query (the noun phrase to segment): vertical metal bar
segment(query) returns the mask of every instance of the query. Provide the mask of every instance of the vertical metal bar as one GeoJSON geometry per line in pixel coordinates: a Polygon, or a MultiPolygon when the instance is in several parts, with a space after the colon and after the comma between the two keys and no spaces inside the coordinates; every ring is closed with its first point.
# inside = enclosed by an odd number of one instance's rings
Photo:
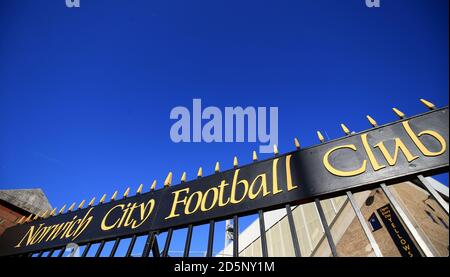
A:
{"type": "Polygon", "coordinates": [[[62,247],[60,252],[59,252],[57,257],[62,257],[66,249],[66,246],[62,247]]]}
{"type": "Polygon", "coordinates": [[[155,234],[153,232],[149,232],[144,248],[142,255],[142,257],[148,257],[152,248],[153,242],[154,244],[154,240],[155,234]]]}
{"type": "Polygon", "coordinates": [[[268,257],[268,253],[266,237],[265,224],[264,218],[264,214],[263,210],[260,210],[258,211],[259,219],[260,232],[262,255],[264,257],[268,257]]]}
{"type": "Polygon", "coordinates": [[[337,257],[338,256],[335,244],[334,243],[332,236],[331,231],[327,222],[326,219],[323,209],[318,198],[315,198],[315,204],[317,208],[319,215],[325,234],[332,253],[333,257],[337,257]]]}
{"type": "Polygon", "coordinates": [[[91,245],[90,241],[86,246],[81,256],[82,257],[86,257],[87,254],[91,246],[91,245]]]}
{"type": "Polygon", "coordinates": [[[449,205],[441,196],[433,187],[426,178],[422,175],[419,175],[417,176],[419,180],[428,191],[438,203],[447,213],[448,215],[449,211],[449,205]]]}
{"type": "Polygon", "coordinates": [[[239,231],[238,220],[238,216],[236,215],[234,216],[233,217],[233,257],[238,257],[239,255],[239,231]]]}
{"type": "Polygon", "coordinates": [[[394,196],[389,189],[385,184],[385,183],[380,184],[380,185],[382,189],[389,201],[392,205],[399,216],[421,249],[425,256],[429,257],[433,257],[434,255],[433,254],[423,239],[415,228],[412,223],[407,216],[394,196]]]}
{"type": "Polygon", "coordinates": [[[100,243],[100,244],[96,252],[95,257],[99,257],[103,249],[105,244],[105,240],[102,240],[100,243]]]}
{"type": "Polygon", "coordinates": [[[160,257],[160,252],[158,243],[157,239],[157,235],[155,235],[154,241],[152,249],[153,255],[153,257],[160,257]]]}
{"type": "Polygon", "coordinates": [[[173,231],[173,230],[174,229],[170,228],[167,233],[167,235],[163,251],[162,256],[163,257],[167,257],[168,255],[169,250],[172,237],[173,231]]]}
{"type": "Polygon", "coordinates": [[[207,250],[206,256],[208,257],[212,257],[213,249],[214,234],[215,222],[214,220],[210,220],[209,231],[208,241],[207,250]]]}
{"type": "Polygon", "coordinates": [[[188,224],[188,229],[186,239],[184,251],[183,257],[188,257],[189,255],[190,246],[192,237],[193,226],[191,223],[189,226],[188,224]]]}
{"type": "Polygon", "coordinates": [[[132,253],[132,251],[134,247],[136,240],[137,236],[135,235],[133,235],[130,242],[129,246],[126,253],[125,257],[130,257],[132,253]]]}
{"type": "Polygon", "coordinates": [[[371,231],[370,230],[368,225],[359,208],[354,198],[352,193],[349,191],[346,192],[348,198],[355,213],[371,246],[374,252],[376,257],[381,257],[383,256],[375,239],[371,231]]]}
{"type": "Polygon", "coordinates": [[[285,206],[289,224],[290,230],[291,235],[294,249],[295,256],[297,257],[301,257],[301,253],[295,225],[290,204],[288,204],[285,206]]]}
{"type": "Polygon", "coordinates": [[[109,257],[114,257],[115,254],[117,249],[120,242],[120,238],[116,238],[116,239],[114,243],[113,247],[110,253],[109,257]]]}
{"type": "Polygon", "coordinates": [[[44,251],[41,250],[41,252],[40,250],[37,256],[38,257],[42,257],[42,256],[44,252],[44,251]]]}
{"type": "Polygon", "coordinates": [[[48,254],[47,257],[52,257],[53,253],[54,253],[55,249],[51,249],[48,254]]]}

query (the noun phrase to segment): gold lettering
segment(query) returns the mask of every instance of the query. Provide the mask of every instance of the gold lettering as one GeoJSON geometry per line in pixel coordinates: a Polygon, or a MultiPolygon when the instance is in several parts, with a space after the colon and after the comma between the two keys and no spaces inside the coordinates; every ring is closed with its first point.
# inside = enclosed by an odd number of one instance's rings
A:
{"type": "Polygon", "coordinates": [[[136,224],[136,221],[133,222],[131,228],[134,229],[140,227],[148,218],[151,214],[154,208],[155,202],[155,200],[154,199],[150,199],[147,203],[147,204],[142,203],[140,206],[140,216],[141,222],[138,224],[136,224]],[[147,213],[146,213],[148,205],[149,206],[150,206],[147,213]]]}
{"type": "Polygon", "coordinates": [[[371,148],[371,147],[368,142],[367,135],[368,134],[362,134],[361,137],[361,139],[363,143],[364,148],[369,158],[369,160],[375,172],[376,171],[377,171],[387,166],[385,165],[380,165],[376,159],[371,148]]]}
{"type": "Polygon", "coordinates": [[[119,208],[123,210],[125,206],[124,204],[119,204],[110,209],[105,215],[102,220],[101,224],[101,228],[103,231],[107,231],[113,229],[118,223],[120,219],[118,219],[111,225],[106,225],[106,221],[108,218],[111,212],[117,208],[119,208]]]}
{"type": "Polygon", "coordinates": [[[266,176],[266,174],[260,174],[254,179],[250,186],[248,194],[250,199],[252,200],[256,198],[261,191],[262,189],[263,193],[263,197],[264,197],[268,194],[269,194],[267,187],[266,176]],[[258,179],[261,179],[261,184],[259,187],[257,192],[256,193],[252,192],[254,191],[254,187],[258,179]]]}
{"type": "Polygon", "coordinates": [[[197,211],[200,206],[202,197],[202,193],[201,191],[197,191],[192,194],[191,193],[190,197],[189,197],[184,210],[185,214],[191,214],[197,211]],[[191,204],[191,202],[196,195],[197,195],[197,200],[193,210],[189,210],[189,208],[191,204]]]}
{"type": "Polygon", "coordinates": [[[291,190],[297,188],[297,185],[293,185],[292,183],[291,170],[291,159],[292,155],[288,155],[286,158],[286,169],[287,187],[289,192],[291,190]]]}
{"type": "Polygon", "coordinates": [[[278,193],[282,192],[282,190],[278,188],[278,178],[277,165],[279,158],[273,160],[272,171],[272,180],[273,192],[272,192],[274,195],[278,193]]]}
{"type": "Polygon", "coordinates": [[[247,194],[249,185],[248,186],[248,181],[244,179],[237,181],[238,175],[240,171],[240,169],[236,169],[234,174],[233,181],[231,189],[231,203],[235,204],[239,203],[244,199],[247,194]],[[244,191],[241,198],[238,200],[236,200],[236,187],[238,184],[242,184],[244,187],[244,191]]]}
{"type": "Polygon", "coordinates": [[[219,207],[222,207],[228,204],[230,200],[229,196],[225,202],[223,200],[224,191],[224,187],[228,185],[225,180],[222,180],[219,186],[219,207]]]}
{"type": "Polygon", "coordinates": [[[402,124],[407,133],[422,153],[426,156],[438,156],[442,154],[446,151],[446,142],[444,138],[438,133],[434,131],[430,130],[426,130],[421,132],[417,135],[414,133],[410,126],[408,121],[403,121],[402,124]],[[428,135],[433,137],[440,143],[441,147],[440,151],[435,152],[428,150],[423,143],[422,143],[419,138],[423,135],[428,135]]]}
{"type": "Polygon", "coordinates": [[[413,156],[406,146],[401,140],[400,138],[395,138],[394,155],[393,157],[390,155],[383,142],[380,142],[374,146],[378,147],[381,151],[386,160],[387,160],[388,164],[392,166],[396,164],[398,156],[398,154],[400,149],[409,162],[410,162],[420,157],[416,156],[413,156]]]}
{"type": "Polygon", "coordinates": [[[349,177],[350,176],[355,176],[365,172],[366,168],[367,161],[365,159],[362,164],[358,169],[350,171],[345,171],[339,170],[332,166],[329,161],[329,157],[333,152],[338,150],[341,149],[350,149],[354,151],[356,151],[356,146],[352,144],[348,144],[350,145],[344,145],[335,147],[326,152],[326,153],[323,158],[323,163],[326,169],[331,173],[337,176],[349,177]]]}
{"type": "Polygon", "coordinates": [[[205,212],[210,210],[215,206],[218,199],[218,196],[219,192],[217,188],[213,187],[213,188],[208,189],[205,193],[201,203],[201,211],[205,212]],[[206,204],[207,197],[209,193],[209,192],[213,191],[213,199],[211,204],[207,209],[206,204]]]}
{"type": "Polygon", "coordinates": [[[171,193],[175,195],[174,200],[172,204],[172,208],[170,214],[164,219],[174,218],[172,217],[177,217],[180,215],[175,213],[176,211],[177,206],[179,203],[183,203],[185,206],[187,201],[186,197],[182,198],[184,199],[180,201],[178,199],[180,193],[184,191],[184,192],[189,193],[189,188],[185,188],[185,189],[178,190],[171,193]]]}

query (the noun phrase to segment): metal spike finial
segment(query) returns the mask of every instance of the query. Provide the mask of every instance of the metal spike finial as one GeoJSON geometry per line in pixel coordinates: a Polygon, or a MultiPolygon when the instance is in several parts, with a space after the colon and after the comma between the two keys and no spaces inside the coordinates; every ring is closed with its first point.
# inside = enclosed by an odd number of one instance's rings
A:
{"type": "Polygon", "coordinates": [[[96,197],[93,197],[89,203],[88,206],[91,207],[94,205],[96,197]]]}
{"type": "Polygon", "coordinates": [[[80,203],[78,207],[78,209],[82,209],[84,205],[85,201],[84,198],[80,203]]]}
{"type": "Polygon", "coordinates": [[[127,198],[129,194],[130,188],[129,186],[124,193],[123,196],[123,198],[127,198]]]}
{"type": "Polygon", "coordinates": [[[51,211],[49,216],[51,216],[55,215],[57,209],[56,206],[53,210],[52,208],[52,211],[51,211]]]}
{"type": "Polygon", "coordinates": [[[100,204],[104,203],[105,200],[107,195],[105,194],[104,193],[99,202],[100,204]]]}
{"type": "Polygon", "coordinates": [[[187,176],[186,177],[186,172],[184,172],[182,173],[181,182],[185,183],[183,182],[186,182],[187,176]]]}
{"type": "Polygon", "coordinates": [[[39,218],[39,215],[37,214],[36,213],[32,220],[34,221],[35,220],[39,218]]]}
{"type": "Polygon", "coordinates": [[[432,103],[424,99],[420,99],[420,100],[428,109],[433,110],[435,109],[435,105],[432,103]]]}
{"type": "Polygon", "coordinates": [[[273,147],[273,151],[274,155],[278,155],[279,153],[278,148],[276,144],[274,144],[273,147]]]}
{"type": "Polygon", "coordinates": [[[48,213],[48,210],[44,210],[46,211],[42,214],[42,218],[46,218],[48,213]]]}
{"type": "Polygon", "coordinates": [[[253,161],[257,161],[258,159],[256,151],[253,151],[252,157],[253,161]]]}
{"type": "Polygon", "coordinates": [[[27,222],[31,221],[31,216],[32,218],[33,214],[30,214],[26,219],[24,222],[27,222]]]}
{"type": "Polygon", "coordinates": [[[341,124],[341,127],[343,131],[346,135],[349,135],[350,133],[350,131],[345,124],[341,124]]]}
{"type": "Polygon", "coordinates": [[[71,212],[74,208],[76,204],[76,202],[73,202],[70,207],[69,206],[68,212],[71,212]]]}
{"type": "Polygon", "coordinates": [[[324,138],[320,131],[317,131],[317,135],[320,141],[320,142],[324,142],[325,139],[324,138]]]}
{"type": "Polygon", "coordinates": [[[377,127],[378,125],[377,123],[371,116],[367,115],[366,117],[371,125],[374,127],[377,127]]]}
{"type": "Polygon", "coordinates": [[[49,211],[50,210],[44,210],[46,211],[42,214],[42,218],[46,218],[49,211]]]}
{"type": "Polygon", "coordinates": [[[294,142],[296,149],[300,149],[300,144],[297,138],[295,136],[294,141],[294,142]]]}
{"type": "Polygon", "coordinates": [[[237,156],[234,156],[233,161],[233,167],[236,168],[238,167],[238,161],[237,156]]]}
{"type": "MultiPolygon", "coordinates": [[[[64,211],[66,207],[66,205],[65,203],[59,211],[58,214],[62,214],[64,211]]],[[[44,215],[41,216],[44,217],[44,215]]]]}
{"type": "Polygon", "coordinates": [[[197,174],[198,179],[199,178],[202,177],[202,167],[199,167],[197,174]]]}
{"type": "Polygon", "coordinates": [[[111,201],[114,201],[116,198],[118,193],[117,189],[113,194],[111,198],[111,201]]]}
{"type": "Polygon", "coordinates": [[[23,222],[26,217],[27,216],[23,216],[19,218],[16,223],[18,224],[22,224],[23,222]]]}
{"type": "Polygon", "coordinates": [[[172,172],[169,172],[164,182],[164,187],[169,187],[171,185],[172,181],[172,174],[173,176],[172,172]]]}
{"type": "Polygon", "coordinates": [[[396,108],[395,107],[393,108],[392,109],[397,116],[401,119],[405,118],[405,114],[396,108]]]}
{"type": "Polygon", "coordinates": [[[143,184],[140,184],[136,192],[136,194],[141,194],[143,188],[143,184]]]}
{"type": "Polygon", "coordinates": [[[156,187],[157,181],[158,180],[154,180],[152,183],[150,190],[150,191],[154,191],[156,187]]]}
{"type": "Polygon", "coordinates": [[[219,162],[216,162],[215,167],[215,171],[216,173],[220,171],[220,166],[219,162]]]}

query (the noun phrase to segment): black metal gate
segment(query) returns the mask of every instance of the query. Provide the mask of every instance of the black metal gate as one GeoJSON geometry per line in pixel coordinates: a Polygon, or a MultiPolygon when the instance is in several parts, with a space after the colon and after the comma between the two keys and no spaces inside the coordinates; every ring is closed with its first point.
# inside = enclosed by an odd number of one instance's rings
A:
{"type": "MultiPolygon", "coordinates": [[[[428,192],[449,216],[448,204],[424,176],[448,172],[448,107],[437,109],[430,102],[422,101],[431,111],[407,119],[398,109],[393,110],[401,120],[380,126],[368,115],[372,129],[358,133],[352,133],[342,124],[346,137],[326,142],[318,131],[320,145],[302,149],[295,138],[295,151],[282,155],[278,155],[278,149],[274,146],[274,158],[259,162],[255,152],[253,156],[254,164],[238,167],[237,157],[233,163],[234,168],[221,173],[217,163],[214,175],[203,177],[201,168],[196,180],[187,182],[184,173],[180,185],[171,186],[173,174],[169,174],[162,189],[155,191],[155,182],[149,193],[142,193],[142,185],[138,190],[136,196],[128,197],[129,189],[125,192],[123,199],[116,201],[117,191],[109,203],[105,203],[105,194],[101,199],[98,206],[94,206],[95,197],[85,209],[83,200],[77,211],[73,211],[75,202],[65,214],[64,206],[56,216],[56,209],[35,218],[22,218],[17,226],[10,227],[0,239],[0,255],[13,256],[62,257],[67,250],[75,251],[78,246],[83,247],[82,257],[86,256],[93,245],[98,245],[94,257],[105,256],[104,249],[106,243],[113,242],[112,248],[107,255],[114,257],[121,241],[129,240],[125,256],[131,256],[138,238],[146,238],[141,256],[167,257],[174,230],[187,228],[183,257],[189,256],[194,226],[209,225],[207,241],[206,257],[212,257],[215,225],[220,220],[231,219],[233,223],[233,256],[239,256],[239,217],[255,213],[259,219],[261,248],[262,256],[267,258],[268,254],[264,213],[281,207],[285,209],[295,256],[302,256],[291,206],[314,202],[332,255],[338,257],[335,242],[320,201],[337,196],[346,196],[376,257],[382,256],[380,249],[354,198],[354,193],[369,189],[380,188],[418,247],[422,256],[434,256],[429,246],[414,226],[390,189],[390,185],[403,181],[412,181],[428,192]],[[67,219],[71,216],[87,214],[92,212],[96,221],[96,207],[103,216],[102,229],[112,233],[106,234],[91,231],[92,235],[83,233],[80,238],[60,240],[48,239],[42,243],[37,242],[45,237],[44,233],[65,228],[71,224],[67,219]],[[137,208],[138,200],[142,202],[141,211],[146,211],[149,206],[157,212],[145,228],[127,229],[117,227],[117,231],[109,231],[111,224],[105,227],[105,211],[111,207],[106,215],[112,214],[114,208],[125,210],[133,200],[137,208]],[[224,194],[232,193],[224,186],[211,187],[211,183],[220,183],[221,179],[237,181],[237,174],[243,174],[241,189],[235,188],[234,194],[243,194],[241,202],[236,201],[234,206],[218,204],[220,190],[224,194]],[[272,179],[272,192],[260,195],[251,191],[256,180],[261,181],[258,193],[263,192],[262,172],[266,174],[264,178],[272,179]],[[181,193],[189,194],[191,188],[201,187],[189,196],[196,195],[197,203],[194,207],[203,211],[190,213],[190,198],[179,199],[181,193]],[[386,152],[386,146],[379,143],[374,147],[368,145],[368,140],[379,141],[388,138],[395,142],[394,154],[386,152]],[[158,244],[158,238],[164,231],[167,235],[163,245],[158,244]],[[173,199],[155,204],[152,200],[173,199]],[[199,186],[206,178],[208,186],[199,186]],[[213,195],[213,200],[207,200],[208,193],[213,195]],[[278,168],[278,163],[285,163],[285,167],[278,168]],[[163,211],[172,211],[165,218],[163,211]],[[184,204],[185,215],[180,215],[184,204]],[[383,154],[385,159],[382,165],[380,161],[383,154]],[[249,199],[243,199],[247,192],[249,199]],[[34,238],[29,232],[36,232],[34,238]],[[61,219],[70,223],[62,224],[61,219]],[[76,245],[67,244],[72,240],[76,245]],[[252,185],[247,180],[253,180],[252,185]]],[[[133,223],[132,215],[121,221],[133,223]]]]}

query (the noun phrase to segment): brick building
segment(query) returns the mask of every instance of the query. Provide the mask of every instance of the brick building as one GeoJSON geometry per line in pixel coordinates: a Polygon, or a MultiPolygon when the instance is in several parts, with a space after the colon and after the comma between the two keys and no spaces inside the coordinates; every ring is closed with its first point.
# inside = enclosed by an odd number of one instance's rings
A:
{"type": "Polygon", "coordinates": [[[47,211],[51,210],[51,206],[47,198],[41,189],[16,189],[14,190],[0,190],[0,236],[8,228],[16,224],[18,220],[24,216],[27,217],[31,215],[33,217],[47,211]]]}
{"type": "MultiPolygon", "coordinates": [[[[428,192],[412,182],[404,182],[390,186],[392,192],[412,223],[414,227],[430,249],[434,256],[449,256],[449,219],[447,214],[431,196],[428,192]]],[[[388,219],[397,217],[389,205],[389,202],[382,190],[378,188],[357,193],[354,196],[363,216],[366,220],[379,247],[383,256],[407,256],[407,252],[402,251],[402,247],[416,249],[418,248],[412,237],[401,222],[393,223],[383,219],[385,209],[391,209],[388,219]]],[[[341,196],[321,201],[325,214],[339,256],[375,256],[372,248],[346,196],[341,196]]],[[[302,257],[324,257],[332,255],[316,206],[314,202],[303,205],[291,207],[302,257]]],[[[268,256],[294,256],[293,244],[285,209],[281,209],[264,213],[265,221],[268,256]]],[[[257,257],[262,255],[261,248],[259,223],[257,219],[239,234],[239,256],[248,257],[257,257]]],[[[432,178],[427,178],[437,192],[448,202],[448,188],[432,178]]],[[[230,243],[216,256],[232,256],[232,243],[230,243]]]]}

